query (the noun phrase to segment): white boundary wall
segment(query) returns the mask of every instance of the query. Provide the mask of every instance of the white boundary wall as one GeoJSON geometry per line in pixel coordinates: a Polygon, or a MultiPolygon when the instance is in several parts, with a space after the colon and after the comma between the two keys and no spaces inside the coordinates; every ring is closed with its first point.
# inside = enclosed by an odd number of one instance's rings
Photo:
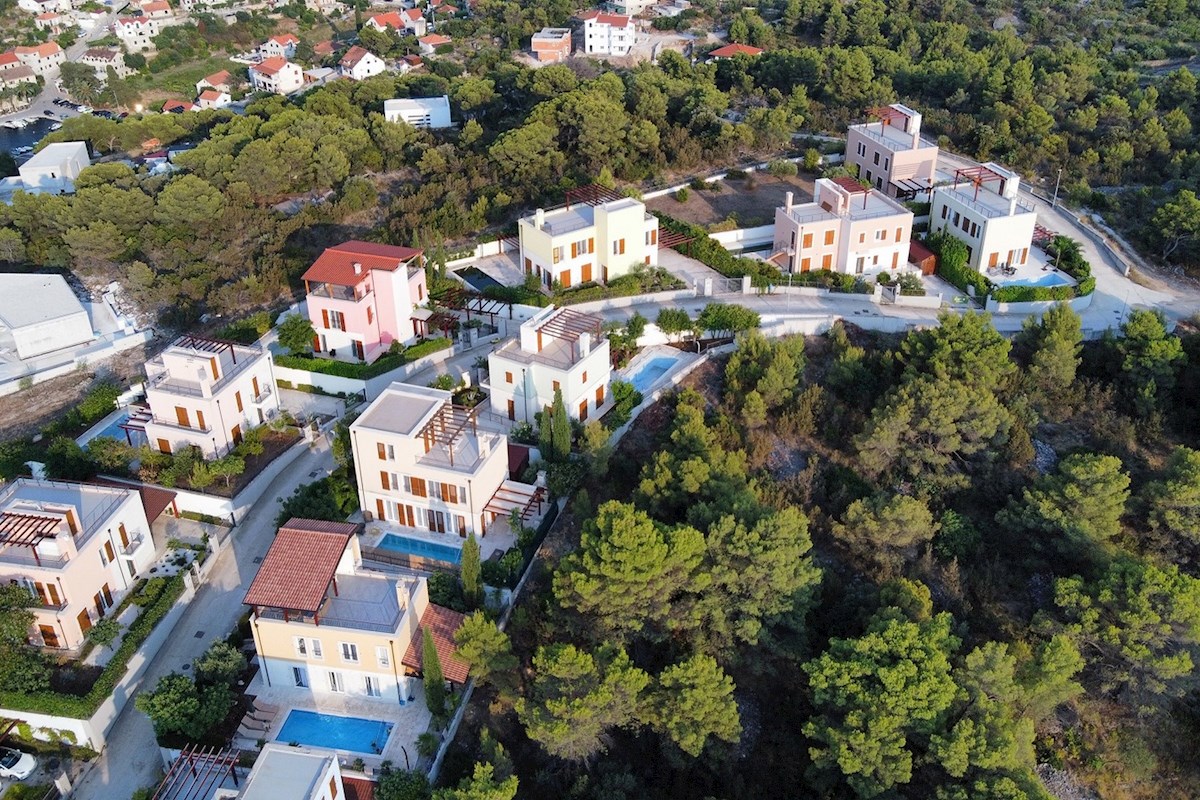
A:
{"type": "Polygon", "coordinates": [[[1040,314],[1060,303],[1064,302],[1074,310],[1080,312],[1090,307],[1092,300],[1093,293],[1065,301],[1054,300],[1004,303],[995,301],[990,295],[986,300],[986,311],[996,314],[1014,314],[1021,315],[1040,314]]]}

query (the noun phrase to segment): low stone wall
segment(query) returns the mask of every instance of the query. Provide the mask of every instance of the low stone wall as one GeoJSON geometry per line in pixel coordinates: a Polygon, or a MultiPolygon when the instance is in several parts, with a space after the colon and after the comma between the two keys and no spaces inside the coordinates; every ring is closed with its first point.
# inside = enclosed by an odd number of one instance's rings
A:
{"type": "Polygon", "coordinates": [[[696,295],[695,289],[684,289],[643,294],[625,297],[611,298],[585,303],[571,305],[570,308],[582,312],[595,312],[646,304],[673,303],[694,299],[696,295]]]}
{"type": "Polygon", "coordinates": [[[1090,307],[1093,294],[1089,294],[1066,301],[1053,300],[1003,303],[995,301],[991,296],[987,298],[986,307],[987,311],[994,314],[1014,314],[1019,315],[1040,314],[1060,303],[1064,302],[1078,313],[1090,307]]]}

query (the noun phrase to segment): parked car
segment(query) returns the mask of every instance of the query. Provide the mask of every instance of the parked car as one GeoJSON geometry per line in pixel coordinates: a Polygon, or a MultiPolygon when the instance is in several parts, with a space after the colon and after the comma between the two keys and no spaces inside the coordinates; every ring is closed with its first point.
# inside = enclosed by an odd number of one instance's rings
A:
{"type": "Polygon", "coordinates": [[[29,777],[37,767],[37,761],[32,755],[7,747],[0,747],[0,777],[22,780],[29,777]]]}

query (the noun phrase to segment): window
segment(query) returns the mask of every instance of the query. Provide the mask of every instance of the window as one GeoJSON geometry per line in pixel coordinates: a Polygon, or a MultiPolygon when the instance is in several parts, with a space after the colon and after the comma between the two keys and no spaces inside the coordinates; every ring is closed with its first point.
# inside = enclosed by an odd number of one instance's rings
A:
{"type": "Polygon", "coordinates": [[[961,218],[959,213],[956,211],[953,216],[953,225],[958,226],[961,218]]]}
{"type": "Polygon", "coordinates": [[[235,402],[238,413],[243,411],[243,404],[241,395],[239,390],[238,392],[235,392],[235,402]]]}
{"type": "Polygon", "coordinates": [[[949,210],[948,206],[943,206],[941,210],[941,217],[943,220],[947,218],[949,210]]]}
{"type": "Polygon", "coordinates": [[[585,385],[587,381],[587,373],[585,370],[582,374],[582,381],[585,385]]]}
{"type": "Polygon", "coordinates": [[[885,170],[889,169],[890,167],[890,159],[887,157],[884,158],[884,163],[883,165],[885,170]]]}
{"type": "Polygon", "coordinates": [[[878,229],[875,236],[876,241],[884,241],[886,238],[886,229],[878,229]]]}
{"type": "Polygon", "coordinates": [[[340,642],[341,657],[343,661],[350,663],[357,663],[359,659],[357,645],[353,643],[340,642]]]}
{"type": "Polygon", "coordinates": [[[813,242],[813,235],[810,233],[805,233],[802,238],[802,245],[804,248],[808,248],[812,246],[813,242]]]}
{"type": "Polygon", "coordinates": [[[833,230],[829,230],[825,232],[824,239],[824,244],[827,246],[833,245],[834,243],[835,232],[833,230]]]}
{"type": "Polygon", "coordinates": [[[873,162],[876,166],[880,164],[880,153],[876,151],[873,155],[873,162]]]}
{"type": "Polygon", "coordinates": [[[506,383],[511,384],[513,383],[513,373],[509,371],[505,373],[505,377],[506,383]]]}
{"type": "Polygon", "coordinates": [[[341,674],[335,671],[329,671],[328,674],[329,687],[331,692],[336,693],[344,693],[344,683],[341,674]]]}
{"type": "Polygon", "coordinates": [[[581,400],[579,406],[579,419],[583,421],[587,420],[588,410],[588,406],[586,398],[581,400]]]}
{"type": "Polygon", "coordinates": [[[297,687],[307,687],[307,679],[306,670],[302,667],[296,667],[292,667],[294,684],[297,687]]]}
{"type": "Polygon", "coordinates": [[[801,260],[801,272],[808,272],[811,268],[811,259],[806,257],[801,260]]]}
{"type": "Polygon", "coordinates": [[[902,228],[897,227],[895,231],[895,241],[900,243],[902,235],[902,228]]]}
{"type": "Polygon", "coordinates": [[[860,244],[866,243],[865,242],[865,232],[861,233],[859,238],[860,244]]]}
{"type": "Polygon", "coordinates": [[[386,491],[390,490],[392,488],[391,484],[389,480],[389,474],[385,470],[380,472],[381,485],[382,489],[386,491]]]}
{"type": "Polygon", "coordinates": [[[309,639],[310,643],[310,650],[312,658],[317,659],[322,659],[323,657],[320,639],[309,639]]]}
{"type": "Polygon", "coordinates": [[[866,148],[865,144],[860,142],[857,146],[857,152],[859,156],[866,156],[866,148]]]}
{"type": "Polygon", "coordinates": [[[381,667],[390,667],[390,656],[388,648],[383,646],[377,646],[377,658],[378,662],[381,667]]]}
{"type": "Polygon", "coordinates": [[[364,676],[364,687],[366,695],[372,697],[381,697],[381,687],[379,679],[371,676],[364,676]]]}
{"type": "Polygon", "coordinates": [[[552,391],[557,391],[560,389],[560,385],[559,381],[552,381],[552,391]]]}
{"type": "Polygon", "coordinates": [[[427,497],[426,480],[419,478],[411,478],[411,492],[414,496],[423,497],[427,497]]]}
{"type": "Polygon", "coordinates": [[[828,270],[831,269],[832,263],[832,254],[827,254],[823,256],[822,263],[822,269],[828,270]]]}
{"type": "Polygon", "coordinates": [[[553,263],[556,264],[560,262],[563,258],[563,247],[555,247],[552,252],[553,263]]]}
{"type": "Polygon", "coordinates": [[[302,637],[294,637],[294,643],[297,655],[303,657],[307,656],[306,640],[302,637]]]}
{"type": "Polygon", "coordinates": [[[115,553],[110,541],[105,541],[101,553],[101,561],[102,565],[106,565],[115,559],[115,553]]]}
{"type": "Polygon", "coordinates": [[[625,238],[613,241],[613,255],[620,255],[625,253],[625,238]]]}
{"type": "Polygon", "coordinates": [[[373,310],[369,305],[366,310],[366,320],[369,325],[373,322],[373,310]]]}
{"type": "Polygon", "coordinates": [[[978,227],[977,223],[972,222],[971,227],[970,234],[973,238],[978,235],[978,227]]]}

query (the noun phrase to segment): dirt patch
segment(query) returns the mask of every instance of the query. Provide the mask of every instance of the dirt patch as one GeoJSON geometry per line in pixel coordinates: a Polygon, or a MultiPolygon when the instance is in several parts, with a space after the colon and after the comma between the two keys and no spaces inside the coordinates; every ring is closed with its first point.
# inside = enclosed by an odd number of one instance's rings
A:
{"type": "Polygon", "coordinates": [[[775,208],[783,205],[786,192],[792,192],[796,203],[809,202],[813,196],[814,182],[810,176],[779,178],[764,174],[754,173],[752,179],[719,181],[712,184],[713,188],[704,190],[689,189],[688,199],[681,203],[672,194],[652,199],[646,203],[648,210],[662,212],[672,217],[706,227],[734,217],[739,228],[773,224],[775,208]]]}
{"type": "Polygon", "coordinates": [[[144,380],[144,365],[151,353],[147,348],[161,349],[162,345],[152,342],[118,354],[98,364],[95,368],[71,373],[0,398],[0,440],[9,440],[29,437],[76,405],[99,382],[114,380],[123,387],[144,380]]]}

